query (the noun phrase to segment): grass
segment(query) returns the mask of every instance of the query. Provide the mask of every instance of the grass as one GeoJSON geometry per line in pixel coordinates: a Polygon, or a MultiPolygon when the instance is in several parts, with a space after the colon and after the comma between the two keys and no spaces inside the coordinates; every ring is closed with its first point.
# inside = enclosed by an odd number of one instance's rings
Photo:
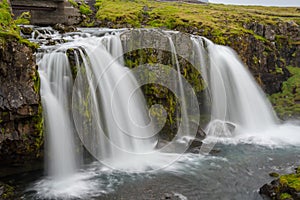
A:
{"type": "Polygon", "coordinates": [[[286,193],[282,193],[280,196],[280,200],[282,200],[291,199],[292,197],[290,194],[286,193]]]}
{"type": "Polygon", "coordinates": [[[10,8],[8,3],[7,0],[1,0],[0,3],[0,31],[1,35],[9,34],[14,35],[18,35],[17,28],[17,27],[15,24],[10,12],[10,8]]]}
{"type": "MultiPolygon", "coordinates": [[[[249,30],[244,28],[244,23],[258,21],[262,24],[276,24],[280,21],[289,21],[293,20],[299,24],[300,12],[293,8],[264,7],[256,6],[241,6],[212,4],[192,4],[180,2],[161,2],[142,0],[116,0],[112,1],[104,0],[97,0],[95,5],[98,10],[96,16],[97,20],[113,22],[115,24],[127,24],[133,27],[157,27],[171,29],[179,29],[195,27],[204,29],[204,33],[201,35],[211,35],[220,38],[220,43],[225,43],[221,41],[226,39],[227,34],[250,34],[249,30]]],[[[257,36],[259,39],[264,40],[264,38],[259,38],[261,36],[257,36]]]]}
{"type": "Polygon", "coordinates": [[[82,0],[79,5],[76,1],[72,0],[68,0],[69,3],[75,8],[79,9],[79,12],[84,15],[91,15],[93,13],[90,7],[88,7],[90,6],[86,4],[85,1],[82,0]]]}
{"type": "Polygon", "coordinates": [[[87,4],[83,3],[83,4],[79,6],[79,9],[81,14],[88,15],[92,14],[92,10],[91,9],[87,4]]]}
{"type": "Polygon", "coordinates": [[[18,23],[22,22],[20,20],[22,20],[23,21],[27,19],[23,17],[18,19],[21,19],[18,21],[13,20],[10,10],[10,7],[7,1],[8,0],[0,0],[0,44],[2,44],[11,39],[15,39],[19,42],[25,44],[30,47],[35,49],[36,47],[37,49],[38,45],[30,42],[28,40],[24,39],[20,36],[20,30],[16,23],[18,23]]]}

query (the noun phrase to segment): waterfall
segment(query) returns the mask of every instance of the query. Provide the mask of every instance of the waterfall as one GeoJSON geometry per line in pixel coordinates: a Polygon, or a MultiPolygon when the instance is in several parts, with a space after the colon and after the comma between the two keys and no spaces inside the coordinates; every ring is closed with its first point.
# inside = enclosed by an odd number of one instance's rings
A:
{"type": "Polygon", "coordinates": [[[195,57],[200,60],[200,69],[206,82],[207,82],[212,101],[211,121],[207,128],[208,134],[217,134],[225,136],[231,136],[228,123],[232,123],[242,129],[250,131],[263,131],[277,124],[277,119],[271,106],[263,92],[242,63],[234,51],[227,47],[213,44],[211,41],[201,37],[194,37],[193,35],[192,39],[195,57]]]}
{"type": "MultiPolygon", "coordinates": [[[[177,88],[179,88],[178,91],[181,97],[180,100],[182,113],[181,111],[181,119],[180,123],[178,120],[177,125],[179,128],[180,126],[180,130],[178,130],[178,132],[177,136],[180,140],[181,137],[188,136],[192,136],[191,131],[189,125],[189,119],[187,111],[187,103],[186,99],[187,97],[184,90],[184,86],[181,74],[181,67],[179,63],[175,46],[171,36],[167,33],[168,40],[170,45],[170,49],[172,54],[172,63],[175,67],[177,71],[178,83],[177,88]],[[181,127],[180,125],[181,122],[181,127]]],[[[178,116],[177,116],[179,120],[180,117],[178,116]]]]}
{"type": "Polygon", "coordinates": [[[71,122],[69,106],[70,104],[68,97],[72,92],[71,88],[73,83],[72,75],[70,70],[67,56],[63,52],[55,51],[51,53],[44,55],[42,59],[38,63],[41,82],[41,97],[44,110],[46,133],[47,146],[49,159],[46,163],[47,163],[49,175],[55,178],[63,178],[68,175],[73,174],[76,170],[76,162],[73,130],[74,130],[71,122]]]}
{"type": "Polygon", "coordinates": [[[140,166],[134,160],[142,159],[143,155],[153,151],[156,144],[156,139],[153,135],[154,121],[149,117],[147,106],[144,98],[134,77],[128,69],[123,66],[123,55],[121,42],[118,34],[113,34],[98,38],[93,37],[82,39],[68,43],[62,44],[55,50],[44,54],[39,62],[41,79],[41,92],[45,109],[47,136],[49,138],[50,170],[50,175],[57,176],[75,171],[76,162],[74,149],[73,134],[77,132],[86,149],[96,158],[111,167],[121,169],[127,165],[140,166]],[[70,65],[67,54],[71,48],[74,53],[75,66],[70,65]],[[76,71],[76,78],[73,84],[72,71],[76,71]],[[132,163],[127,163],[129,159],[132,163]]]}

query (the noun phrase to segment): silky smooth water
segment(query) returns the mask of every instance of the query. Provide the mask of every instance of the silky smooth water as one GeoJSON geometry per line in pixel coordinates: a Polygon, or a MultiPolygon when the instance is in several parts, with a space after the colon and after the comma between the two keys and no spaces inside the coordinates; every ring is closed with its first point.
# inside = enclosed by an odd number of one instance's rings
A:
{"type": "Polygon", "coordinates": [[[62,179],[76,172],[77,162],[75,154],[74,135],[74,128],[72,125],[70,116],[71,116],[70,110],[68,110],[70,103],[68,98],[72,91],[71,88],[73,84],[72,74],[70,70],[67,56],[60,52],[54,52],[51,54],[44,55],[43,59],[38,62],[39,68],[39,73],[41,81],[41,96],[43,107],[43,115],[45,120],[46,138],[47,143],[46,147],[48,151],[48,159],[46,162],[46,168],[48,168],[48,174],[55,179],[62,179]]]}
{"type": "Polygon", "coordinates": [[[299,126],[288,123],[280,124],[272,107],[266,96],[263,92],[250,73],[240,60],[236,53],[228,47],[214,44],[205,38],[196,36],[191,37],[195,54],[195,58],[199,60],[199,68],[208,85],[209,92],[212,102],[211,120],[205,129],[209,137],[204,140],[209,143],[221,142],[230,143],[251,143],[255,141],[254,143],[264,145],[282,145],[289,144],[300,145],[300,130],[299,126]]]}

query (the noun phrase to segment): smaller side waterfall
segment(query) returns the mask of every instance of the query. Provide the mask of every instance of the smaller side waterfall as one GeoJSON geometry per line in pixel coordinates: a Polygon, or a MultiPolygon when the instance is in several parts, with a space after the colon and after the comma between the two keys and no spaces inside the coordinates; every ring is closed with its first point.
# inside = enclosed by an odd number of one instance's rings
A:
{"type": "Polygon", "coordinates": [[[49,159],[47,163],[49,175],[54,178],[63,178],[75,172],[77,164],[74,151],[75,151],[73,129],[74,131],[70,118],[70,112],[69,107],[70,103],[68,98],[72,93],[71,87],[73,83],[72,75],[70,70],[67,56],[63,53],[55,50],[53,53],[44,55],[42,59],[39,62],[39,71],[41,82],[41,96],[44,109],[45,124],[46,130],[47,147],[49,154],[49,159]]]}
{"type": "Polygon", "coordinates": [[[251,75],[247,70],[233,50],[227,47],[213,44],[212,42],[204,38],[198,37],[192,37],[195,52],[197,59],[200,59],[200,69],[206,82],[207,82],[212,101],[211,122],[207,129],[208,134],[214,134],[215,130],[223,129],[223,136],[230,135],[227,121],[235,124],[243,129],[250,131],[261,131],[270,128],[277,124],[277,119],[271,106],[267,99],[251,75]]]}
{"type": "MultiPolygon", "coordinates": [[[[186,98],[187,98],[185,93],[184,86],[181,74],[181,67],[178,60],[176,49],[171,36],[167,33],[166,32],[169,41],[171,53],[172,53],[172,63],[175,67],[177,71],[178,80],[178,84],[177,85],[178,91],[181,97],[180,99],[181,107],[181,122],[180,122],[177,122],[177,126],[181,128],[178,131],[177,138],[178,136],[178,138],[186,136],[192,136],[191,131],[189,125],[189,118],[187,112],[187,105],[186,98]],[[180,123],[181,123],[181,127],[180,124],[180,123]]],[[[178,119],[180,118],[178,115],[178,119]]]]}

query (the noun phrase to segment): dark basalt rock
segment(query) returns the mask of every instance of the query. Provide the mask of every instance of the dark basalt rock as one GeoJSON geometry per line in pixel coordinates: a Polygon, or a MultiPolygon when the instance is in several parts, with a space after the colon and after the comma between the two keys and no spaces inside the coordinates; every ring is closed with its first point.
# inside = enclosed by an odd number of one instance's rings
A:
{"type": "Polygon", "coordinates": [[[59,33],[64,33],[77,31],[77,28],[75,26],[71,26],[62,24],[55,24],[53,27],[53,29],[59,31],[59,33]]]}
{"type": "Polygon", "coordinates": [[[22,163],[32,159],[36,159],[41,156],[41,147],[43,142],[42,133],[42,121],[39,91],[39,79],[35,63],[34,50],[23,44],[19,43],[15,40],[10,40],[0,45],[0,129],[0,163],[22,163]]]}

